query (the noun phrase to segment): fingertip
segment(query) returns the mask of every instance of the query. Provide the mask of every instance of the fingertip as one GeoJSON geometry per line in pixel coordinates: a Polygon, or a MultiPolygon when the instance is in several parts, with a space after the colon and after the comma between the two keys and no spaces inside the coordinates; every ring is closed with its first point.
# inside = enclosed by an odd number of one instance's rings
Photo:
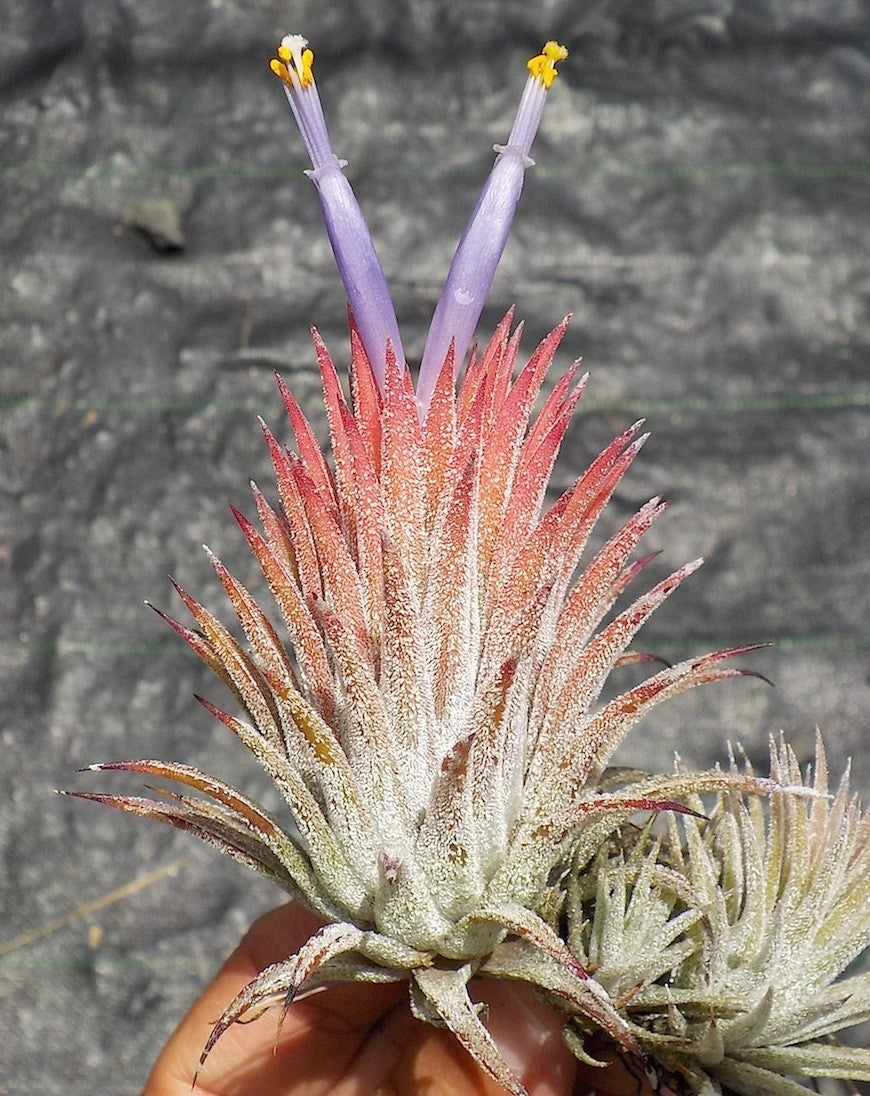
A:
{"type": "Polygon", "coordinates": [[[274,963],[282,961],[295,954],[324,924],[323,920],[297,902],[292,901],[267,912],[254,921],[225,965],[244,963],[250,967],[249,979],[274,963]]]}

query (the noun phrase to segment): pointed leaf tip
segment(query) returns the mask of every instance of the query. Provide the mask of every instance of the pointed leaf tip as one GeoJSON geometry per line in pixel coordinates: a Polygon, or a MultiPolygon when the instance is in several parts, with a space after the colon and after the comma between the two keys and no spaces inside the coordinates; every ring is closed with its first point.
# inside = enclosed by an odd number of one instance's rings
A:
{"type": "Polygon", "coordinates": [[[760,672],[744,669],[740,669],[738,672],[740,676],[758,679],[770,687],[775,688],[774,682],[769,678],[760,672]]]}
{"type": "Polygon", "coordinates": [[[766,648],[772,645],[770,642],[761,642],[757,643],[751,643],[739,645],[716,652],[717,658],[729,658],[737,656],[766,648]]]}

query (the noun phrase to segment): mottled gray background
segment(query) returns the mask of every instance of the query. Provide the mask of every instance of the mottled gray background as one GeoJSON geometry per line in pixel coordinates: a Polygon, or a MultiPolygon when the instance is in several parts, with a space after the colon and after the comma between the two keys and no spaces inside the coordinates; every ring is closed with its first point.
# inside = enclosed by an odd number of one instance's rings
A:
{"type": "Polygon", "coordinates": [[[576,316],[560,361],[583,354],[593,378],[556,475],[562,487],[615,431],[646,414],[655,433],[613,508],[617,518],[654,492],[674,502],[650,540],[665,550],[659,573],[703,552],[713,558],[649,625],[642,645],[670,657],[756,639],[777,644],[748,661],[777,683],[742,682],[686,696],[635,732],[625,758],[666,767],[675,748],[697,766],[721,757],[729,737],[762,759],[766,735],[783,727],[803,757],[819,723],[838,771],[851,753],[857,786],[867,793],[867,561],[860,542],[867,526],[868,174],[868,7],[860,0],[422,0],[315,3],[259,0],[1,0],[0,359],[2,761],[0,770],[0,943],[44,931],[0,956],[0,1094],[136,1094],[164,1036],[254,915],[279,899],[268,886],[180,834],[50,794],[54,786],[108,787],[112,779],[73,775],[74,768],[103,758],[164,757],[201,764],[257,794],[263,785],[252,764],[192,700],[194,689],[221,700],[219,686],[141,602],[172,606],[167,572],[225,612],[200,546],[204,540],[259,588],[226,504],[248,506],[247,479],[270,480],[255,413],[263,412],[285,435],[271,373],[278,366],[317,415],[308,324],[315,322],[344,362],[344,305],[298,138],[267,60],[281,32],[304,30],[318,50],[317,76],[334,135],[379,247],[410,353],[417,356],[452,250],[514,108],[526,58],[551,34],[573,49],[550,100],[515,230],[481,327],[487,331],[512,300],[527,320],[527,350],[568,310],[576,316]],[[80,910],[155,870],[159,877],[89,914],[80,910]],[[170,222],[161,228],[143,201],[157,200],[170,222]]]}

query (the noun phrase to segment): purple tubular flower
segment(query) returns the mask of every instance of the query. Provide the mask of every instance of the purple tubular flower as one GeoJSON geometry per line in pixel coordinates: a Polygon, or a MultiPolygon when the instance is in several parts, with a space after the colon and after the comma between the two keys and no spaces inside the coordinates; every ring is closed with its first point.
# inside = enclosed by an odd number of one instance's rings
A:
{"type": "Polygon", "coordinates": [[[504,250],[522,188],[525,169],[533,164],[529,152],[540,122],[548,90],[557,74],[555,64],[567,56],[567,50],[556,42],[548,41],[540,54],[528,61],[529,74],[507,144],[494,146],[497,157],[456,250],[442,295],[435,310],[423,355],[416,392],[421,419],[425,417],[439,373],[452,342],[457,371],[461,366],[471,342],[499,261],[504,250]]]}
{"type": "Polygon", "coordinates": [[[284,84],[285,92],[312,163],[312,169],[306,172],[317,188],[326,227],[339,272],[362,342],[378,383],[382,387],[388,341],[400,364],[405,360],[396,316],[379,259],[355,195],[342,170],[348,162],[337,158],[332,149],[322,107],[312,73],[313,54],[304,38],[298,35],[284,36],[270,67],[284,84]]]}

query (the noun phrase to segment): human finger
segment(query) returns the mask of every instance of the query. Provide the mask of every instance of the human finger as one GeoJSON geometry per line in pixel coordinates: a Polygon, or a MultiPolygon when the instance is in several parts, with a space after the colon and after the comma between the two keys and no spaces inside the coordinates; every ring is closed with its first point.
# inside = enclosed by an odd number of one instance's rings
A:
{"type": "MultiPolygon", "coordinates": [[[[318,992],[293,1004],[279,1032],[276,1010],[270,1010],[250,1023],[233,1024],[215,1045],[203,1069],[198,1088],[215,1096],[277,1096],[316,1093],[321,1079],[340,1077],[348,1068],[372,1029],[399,1002],[405,999],[407,991],[402,985],[364,985],[348,983],[318,992]]],[[[220,1015],[235,996],[265,967],[293,955],[322,924],[305,909],[292,903],[264,915],[255,924],[191,1008],[166,1045],[149,1077],[143,1096],[189,1096],[202,1049],[220,1015]]],[[[330,1082],[321,1091],[331,1092],[330,1082]]]]}

